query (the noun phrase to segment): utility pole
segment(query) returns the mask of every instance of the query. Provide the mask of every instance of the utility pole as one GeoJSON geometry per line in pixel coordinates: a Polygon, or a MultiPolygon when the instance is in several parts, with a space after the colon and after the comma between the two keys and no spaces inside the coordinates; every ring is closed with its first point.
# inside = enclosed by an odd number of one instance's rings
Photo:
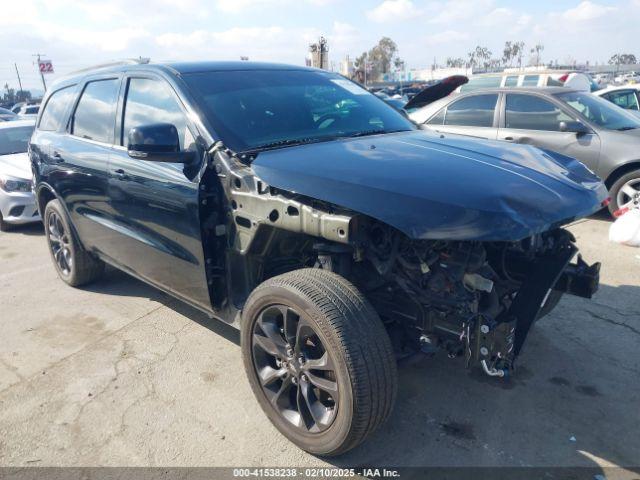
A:
{"type": "Polygon", "coordinates": [[[41,55],[46,55],[44,54],[36,53],[38,54],[31,55],[37,57],[38,67],[42,81],[45,92],[46,92],[47,88],[43,73],[44,72],[40,71],[40,61],[41,55]]]}
{"type": "Polygon", "coordinates": [[[23,87],[22,87],[20,75],[18,70],[17,63],[14,63],[15,68],[19,84],[20,90],[22,93],[23,91],[23,87]]]}

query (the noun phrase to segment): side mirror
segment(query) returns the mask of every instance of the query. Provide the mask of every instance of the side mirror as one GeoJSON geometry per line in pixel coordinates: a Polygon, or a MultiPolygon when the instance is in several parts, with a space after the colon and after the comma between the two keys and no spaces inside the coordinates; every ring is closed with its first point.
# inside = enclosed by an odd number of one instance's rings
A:
{"type": "Polygon", "coordinates": [[[572,132],[578,134],[576,135],[581,135],[591,133],[590,129],[580,121],[568,121],[570,122],[561,121],[559,124],[559,130],[562,132],[572,132]]]}
{"type": "Polygon", "coordinates": [[[175,126],[167,123],[157,123],[137,126],[131,129],[128,134],[128,140],[127,149],[130,157],[142,160],[159,162],[178,163],[190,163],[195,157],[195,152],[180,152],[179,136],[175,126]]]}

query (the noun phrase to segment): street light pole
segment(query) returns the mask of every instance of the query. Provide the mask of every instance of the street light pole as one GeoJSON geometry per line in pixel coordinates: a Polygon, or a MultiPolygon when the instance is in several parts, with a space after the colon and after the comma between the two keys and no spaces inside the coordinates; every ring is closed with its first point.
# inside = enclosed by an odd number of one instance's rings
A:
{"type": "Polygon", "coordinates": [[[14,63],[15,68],[19,84],[20,89],[21,93],[23,91],[23,87],[22,87],[20,75],[18,70],[17,63],[14,63]]]}

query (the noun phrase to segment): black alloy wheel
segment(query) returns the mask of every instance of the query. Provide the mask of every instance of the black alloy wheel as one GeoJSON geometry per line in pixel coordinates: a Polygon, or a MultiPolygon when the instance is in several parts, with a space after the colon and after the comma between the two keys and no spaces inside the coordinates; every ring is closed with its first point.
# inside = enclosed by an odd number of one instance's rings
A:
{"type": "Polygon", "coordinates": [[[259,315],[253,329],[252,342],[253,362],[263,390],[266,396],[280,415],[297,428],[307,432],[320,432],[329,427],[335,418],[340,402],[340,394],[335,371],[334,363],[313,326],[305,317],[286,305],[272,305],[265,308],[259,315]]]}

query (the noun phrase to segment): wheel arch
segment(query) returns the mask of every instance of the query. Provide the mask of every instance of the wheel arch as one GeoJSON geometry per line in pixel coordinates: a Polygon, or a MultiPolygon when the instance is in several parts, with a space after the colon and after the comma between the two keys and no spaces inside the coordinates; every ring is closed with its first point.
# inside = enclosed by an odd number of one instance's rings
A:
{"type": "MultiPolygon", "coordinates": [[[[55,189],[48,184],[43,182],[36,189],[36,203],[44,225],[45,221],[45,209],[47,204],[53,200],[59,200],[63,210],[70,220],[71,217],[65,203],[55,191],[55,189]]],[[[73,235],[81,248],[86,249],[81,239],[73,222],[69,220],[69,223],[73,235]]]]}
{"type": "Polygon", "coordinates": [[[633,160],[626,163],[617,167],[609,174],[605,180],[606,189],[610,189],[617,180],[624,175],[632,171],[636,170],[640,170],[640,159],[636,159],[638,160],[633,160]]]}

